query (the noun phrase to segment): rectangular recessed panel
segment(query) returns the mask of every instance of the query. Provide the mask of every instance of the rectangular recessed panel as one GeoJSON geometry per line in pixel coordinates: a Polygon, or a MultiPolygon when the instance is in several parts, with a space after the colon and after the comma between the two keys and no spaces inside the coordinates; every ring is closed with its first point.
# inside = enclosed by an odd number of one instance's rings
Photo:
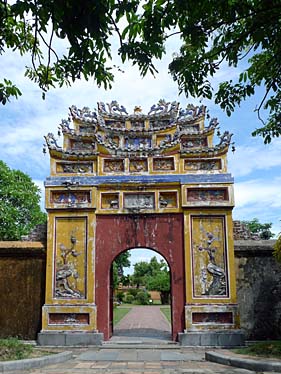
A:
{"type": "Polygon", "coordinates": [[[221,168],[221,160],[219,159],[208,159],[206,160],[185,160],[184,167],[185,170],[190,171],[198,171],[202,170],[203,171],[207,171],[220,170],[221,168]]]}
{"type": "Polygon", "coordinates": [[[208,143],[207,141],[207,137],[202,138],[198,138],[182,137],[181,139],[181,143],[182,147],[187,149],[196,148],[207,147],[208,143]]]}
{"type": "Polygon", "coordinates": [[[101,208],[104,209],[118,209],[119,207],[119,194],[117,193],[102,193],[101,196],[101,208]]]}
{"type": "Polygon", "coordinates": [[[75,163],[70,163],[64,162],[66,163],[60,162],[59,161],[56,165],[56,172],[59,173],[76,173],[80,174],[93,173],[93,162],[85,163],[79,163],[73,162],[75,163]]]}
{"type": "Polygon", "coordinates": [[[159,208],[176,208],[178,204],[177,203],[177,192],[170,191],[172,192],[160,192],[159,197],[159,208]]]}
{"type": "Polygon", "coordinates": [[[67,325],[67,324],[71,325],[76,324],[84,324],[88,325],[89,323],[89,314],[87,313],[50,313],[49,316],[49,323],[50,325],[63,324],[67,325]]]}
{"type": "Polygon", "coordinates": [[[104,166],[103,171],[109,173],[120,172],[124,172],[124,162],[123,158],[122,160],[109,159],[105,159],[104,162],[104,166]]]}
{"type": "Polygon", "coordinates": [[[203,216],[191,216],[191,239],[192,247],[191,246],[192,257],[193,296],[197,298],[224,298],[229,296],[228,275],[226,238],[225,225],[225,217],[223,216],[201,215],[203,216]]]}
{"type": "Polygon", "coordinates": [[[153,170],[156,171],[170,171],[175,170],[174,159],[173,157],[164,157],[162,158],[154,158],[153,161],[153,170]]]}
{"type": "Polygon", "coordinates": [[[200,323],[215,323],[228,324],[232,324],[233,322],[233,313],[231,312],[193,312],[192,315],[192,322],[193,324],[200,323]]]}
{"type": "Polygon", "coordinates": [[[54,264],[55,273],[54,274],[54,298],[65,299],[86,299],[87,259],[87,217],[57,217],[55,221],[54,264]]]}
{"type": "Polygon", "coordinates": [[[124,194],[124,208],[131,209],[150,209],[154,208],[155,204],[155,200],[154,193],[127,193],[129,194],[124,194]]]}
{"type": "Polygon", "coordinates": [[[189,202],[194,201],[198,202],[203,201],[217,201],[215,202],[223,201],[227,201],[229,200],[228,193],[228,189],[226,188],[192,188],[188,188],[187,191],[187,201],[189,202]]]}
{"type": "Polygon", "coordinates": [[[61,191],[52,191],[51,193],[51,197],[50,202],[56,204],[65,204],[72,205],[79,204],[77,205],[83,204],[87,204],[91,202],[91,196],[90,191],[79,191],[67,190],[63,190],[61,191]]]}
{"type": "Polygon", "coordinates": [[[145,172],[149,170],[148,169],[147,159],[131,159],[130,161],[129,168],[130,172],[137,173],[145,172]]]}

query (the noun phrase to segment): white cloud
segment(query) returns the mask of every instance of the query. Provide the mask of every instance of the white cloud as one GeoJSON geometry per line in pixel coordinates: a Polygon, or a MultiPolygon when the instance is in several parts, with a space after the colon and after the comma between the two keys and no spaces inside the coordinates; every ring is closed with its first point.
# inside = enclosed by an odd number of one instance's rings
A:
{"type": "Polygon", "coordinates": [[[235,177],[239,177],[249,175],[249,174],[258,170],[268,170],[274,167],[281,166],[280,150],[281,148],[281,139],[274,139],[270,145],[263,145],[261,139],[255,139],[255,145],[243,146],[237,146],[236,150],[234,155],[230,154],[228,155],[228,159],[229,169],[235,177]]]}
{"type": "Polygon", "coordinates": [[[249,180],[244,182],[235,183],[235,197],[236,205],[233,215],[235,219],[246,220],[250,220],[257,217],[262,222],[273,222],[273,232],[277,233],[281,231],[280,218],[281,220],[281,177],[278,176],[270,180],[262,179],[249,180]]]}

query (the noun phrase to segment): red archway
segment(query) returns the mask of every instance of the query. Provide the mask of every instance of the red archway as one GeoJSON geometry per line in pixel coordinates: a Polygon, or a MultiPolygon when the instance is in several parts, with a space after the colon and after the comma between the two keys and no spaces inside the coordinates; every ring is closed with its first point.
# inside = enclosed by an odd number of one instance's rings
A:
{"type": "Polygon", "coordinates": [[[184,309],[185,287],[184,264],[183,227],[183,219],[181,214],[164,214],[156,215],[97,215],[96,226],[96,290],[97,318],[97,327],[99,331],[104,333],[104,339],[109,340],[111,331],[110,326],[110,315],[111,311],[110,304],[110,270],[112,262],[117,256],[125,250],[131,248],[143,247],[153,249],[165,258],[170,268],[171,276],[172,339],[176,341],[178,333],[184,331],[184,309]]]}

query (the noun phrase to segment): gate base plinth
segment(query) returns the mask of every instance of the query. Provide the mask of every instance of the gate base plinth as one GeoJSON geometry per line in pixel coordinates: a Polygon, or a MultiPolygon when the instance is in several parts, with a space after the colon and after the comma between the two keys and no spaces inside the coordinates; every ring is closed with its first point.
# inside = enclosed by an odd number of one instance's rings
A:
{"type": "Polygon", "coordinates": [[[240,330],[213,330],[211,331],[200,331],[194,332],[194,331],[179,333],[178,338],[180,345],[185,346],[213,346],[226,347],[243,346],[245,343],[245,338],[244,333],[240,330]]]}
{"type": "Polygon", "coordinates": [[[37,344],[43,346],[101,346],[104,339],[103,333],[93,332],[42,332],[38,334],[37,344]]]}

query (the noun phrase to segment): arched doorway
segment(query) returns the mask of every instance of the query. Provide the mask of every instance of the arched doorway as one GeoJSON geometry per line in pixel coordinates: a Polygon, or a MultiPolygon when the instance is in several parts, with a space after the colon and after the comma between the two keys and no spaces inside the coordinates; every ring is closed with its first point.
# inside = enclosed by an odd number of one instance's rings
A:
{"type": "Polygon", "coordinates": [[[96,227],[96,290],[96,302],[98,311],[97,316],[97,324],[98,330],[104,333],[105,340],[109,339],[112,333],[112,329],[110,324],[111,318],[111,314],[110,295],[111,291],[110,284],[110,271],[113,260],[124,251],[124,243],[128,249],[141,247],[153,249],[164,257],[169,265],[171,274],[171,305],[172,313],[171,317],[172,333],[172,339],[177,340],[178,333],[183,331],[184,327],[184,305],[185,287],[182,218],[180,214],[156,215],[101,215],[97,216],[96,227]]]}
{"type": "Polygon", "coordinates": [[[170,305],[171,295],[171,275],[170,267],[165,258],[156,251],[146,248],[133,248],[123,252],[114,259],[111,269],[111,293],[110,297],[111,319],[110,327],[112,326],[111,332],[113,341],[135,340],[147,342],[163,342],[171,340],[171,309],[170,305]]]}

